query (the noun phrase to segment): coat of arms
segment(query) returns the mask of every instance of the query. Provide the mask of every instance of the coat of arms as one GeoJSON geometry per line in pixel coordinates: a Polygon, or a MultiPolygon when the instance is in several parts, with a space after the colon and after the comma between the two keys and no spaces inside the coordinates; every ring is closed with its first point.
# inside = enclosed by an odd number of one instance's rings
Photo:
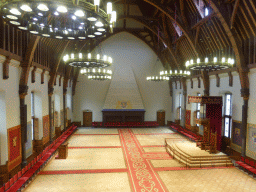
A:
{"type": "Polygon", "coordinates": [[[127,102],[121,102],[121,108],[123,108],[123,109],[127,107],[127,102]]]}

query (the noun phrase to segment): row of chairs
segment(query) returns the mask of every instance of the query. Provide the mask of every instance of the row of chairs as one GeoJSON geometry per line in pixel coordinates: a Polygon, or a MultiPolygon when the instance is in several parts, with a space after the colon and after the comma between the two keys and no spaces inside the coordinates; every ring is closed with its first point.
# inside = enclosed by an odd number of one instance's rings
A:
{"type": "Polygon", "coordinates": [[[0,188],[0,192],[11,192],[18,191],[24,188],[26,184],[30,182],[45,165],[53,156],[53,155],[57,149],[73,132],[77,127],[73,125],[67,130],[50,145],[48,146],[36,157],[27,165],[20,171],[16,174],[6,183],[0,188]]]}
{"type": "Polygon", "coordinates": [[[176,125],[170,125],[170,127],[176,130],[182,134],[186,136],[192,140],[197,141],[198,141],[202,140],[202,136],[198,135],[195,133],[180,126],[176,125]]]}
{"type": "Polygon", "coordinates": [[[160,125],[157,122],[153,121],[147,121],[145,122],[108,122],[103,125],[106,127],[156,127],[160,125]]]}
{"type": "Polygon", "coordinates": [[[255,161],[250,161],[250,160],[241,156],[241,160],[239,161],[234,162],[238,165],[240,165],[238,166],[244,169],[242,170],[249,172],[247,173],[252,173],[254,178],[255,174],[256,174],[256,163],[253,162],[255,161]]]}

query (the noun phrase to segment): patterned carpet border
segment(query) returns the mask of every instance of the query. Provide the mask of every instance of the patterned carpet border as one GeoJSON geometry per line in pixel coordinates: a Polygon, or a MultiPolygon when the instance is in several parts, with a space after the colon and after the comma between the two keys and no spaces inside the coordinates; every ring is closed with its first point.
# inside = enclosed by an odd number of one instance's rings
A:
{"type": "Polygon", "coordinates": [[[167,135],[178,134],[176,133],[145,133],[141,134],[133,134],[136,135],[167,135]]]}
{"type": "Polygon", "coordinates": [[[106,136],[113,135],[117,135],[117,136],[120,134],[72,134],[75,136],[102,136],[102,135],[106,136]]]}
{"type": "Polygon", "coordinates": [[[196,168],[180,167],[164,167],[154,168],[154,171],[158,172],[159,171],[170,171],[185,170],[202,170],[217,169],[223,169],[234,168],[234,166],[229,166],[231,167],[212,167],[196,168]]]}
{"type": "Polygon", "coordinates": [[[85,147],[81,146],[82,147],[78,146],[77,147],[73,146],[75,147],[68,147],[68,149],[80,149],[95,148],[123,148],[120,146],[83,146],[85,147]]]}
{"type": "Polygon", "coordinates": [[[63,174],[61,175],[66,174],[78,174],[95,173],[113,173],[124,172],[128,172],[128,169],[90,169],[92,170],[86,169],[88,170],[66,170],[50,171],[42,171],[38,174],[41,175],[58,175],[63,174]]]}

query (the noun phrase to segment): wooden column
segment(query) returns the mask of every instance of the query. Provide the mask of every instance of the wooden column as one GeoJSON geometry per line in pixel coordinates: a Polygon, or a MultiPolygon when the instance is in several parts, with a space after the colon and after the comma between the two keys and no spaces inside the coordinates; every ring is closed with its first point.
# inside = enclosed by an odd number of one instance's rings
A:
{"type": "Polygon", "coordinates": [[[6,58],[6,59],[3,64],[3,78],[4,80],[9,78],[9,66],[11,59],[8,55],[6,58]]]}
{"type": "Polygon", "coordinates": [[[48,87],[48,104],[49,108],[48,106],[49,112],[49,128],[50,126],[49,133],[49,140],[51,144],[52,140],[52,125],[53,127],[52,123],[52,119],[53,119],[52,115],[51,111],[52,113],[52,104],[51,106],[52,101],[52,97],[54,90],[54,88],[52,88],[48,87]]]}
{"type": "Polygon", "coordinates": [[[248,102],[250,93],[249,86],[249,80],[248,76],[249,70],[248,68],[244,68],[238,70],[240,78],[241,84],[241,95],[243,98],[242,115],[242,145],[241,156],[245,157],[246,151],[246,145],[247,129],[248,111],[248,102]]]}
{"type": "Polygon", "coordinates": [[[27,48],[25,56],[22,61],[20,66],[22,67],[19,85],[20,106],[20,116],[21,132],[21,136],[22,156],[22,167],[23,167],[27,164],[25,143],[27,142],[27,106],[25,103],[25,98],[28,92],[28,86],[27,86],[29,75],[30,69],[36,48],[40,38],[39,36],[33,36],[30,41],[27,48]]]}
{"type": "Polygon", "coordinates": [[[209,93],[210,89],[210,85],[209,76],[207,72],[208,71],[203,70],[205,71],[200,72],[202,73],[202,77],[204,86],[204,96],[209,96],[210,94],[209,93]]]}
{"type": "Polygon", "coordinates": [[[184,120],[184,126],[185,128],[186,114],[186,105],[187,95],[187,91],[186,78],[182,78],[181,80],[183,88],[183,92],[184,104],[184,110],[183,117],[182,117],[184,120]]]}
{"type": "Polygon", "coordinates": [[[41,74],[41,84],[44,84],[44,75],[46,70],[44,68],[41,74]]]}

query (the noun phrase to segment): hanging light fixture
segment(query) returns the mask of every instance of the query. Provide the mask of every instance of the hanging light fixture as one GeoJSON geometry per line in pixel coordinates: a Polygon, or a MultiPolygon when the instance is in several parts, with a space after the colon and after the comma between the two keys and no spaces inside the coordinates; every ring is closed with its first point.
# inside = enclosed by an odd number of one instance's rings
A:
{"type": "Polygon", "coordinates": [[[1,9],[1,12],[6,22],[17,27],[22,30],[27,30],[34,34],[54,38],[68,40],[78,40],[90,38],[98,38],[103,36],[109,32],[113,31],[112,27],[116,20],[116,12],[112,10],[112,3],[108,1],[106,11],[99,8],[100,4],[100,0],[94,0],[94,4],[83,1],[78,7],[79,0],[76,0],[74,4],[72,0],[63,2],[47,1],[40,2],[35,0],[28,1],[16,0],[10,0],[5,3],[1,9]],[[32,30],[30,25],[33,25],[32,30]]]}
{"type": "Polygon", "coordinates": [[[192,70],[218,70],[230,68],[234,66],[235,62],[234,58],[230,57],[227,58],[224,54],[219,54],[219,57],[215,56],[205,57],[204,60],[199,59],[201,58],[193,59],[192,59],[186,62],[186,68],[192,70]]]}
{"type": "Polygon", "coordinates": [[[112,70],[107,69],[109,70],[97,68],[88,69],[84,68],[85,69],[82,69],[80,73],[84,75],[91,76],[111,76],[112,74],[112,70]]]}
{"type": "Polygon", "coordinates": [[[88,79],[91,80],[111,80],[112,78],[112,72],[111,70],[101,69],[100,68],[96,69],[97,68],[87,69],[85,68],[80,71],[80,73],[83,75],[87,75],[88,79]]]}
{"type": "Polygon", "coordinates": [[[166,71],[162,71],[160,72],[160,76],[161,76],[165,77],[164,76],[171,78],[177,78],[188,77],[191,73],[190,71],[174,70],[175,71],[169,70],[170,71],[164,70],[166,71]]]}
{"type": "Polygon", "coordinates": [[[169,77],[163,76],[148,76],[147,79],[149,81],[161,82],[164,81],[169,81],[169,77]]]}
{"type": "MultiPolygon", "coordinates": [[[[112,65],[113,61],[114,60],[110,57],[104,54],[102,54],[101,47],[99,44],[97,47],[97,51],[93,54],[89,51],[89,54],[86,50],[86,53],[82,52],[78,52],[76,48],[75,48],[74,52],[76,53],[66,54],[63,58],[64,62],[69,65],[75,67],[88,68],[92,69],[92,68],[96,71],[97,71],[102,68],[110,67],[112,65]]],[[[90,49],[90,43],[88,43],[87,46],[87,50],[91,50],[90,49]]]]}
{"type": "Polygon", "coordinates": [[[91,80],[98,80],[102,81],[106,80],[110,80],[113,78],[110,76],[90,76],[92,75],[88,76],[88,79],[91,80]]]}

